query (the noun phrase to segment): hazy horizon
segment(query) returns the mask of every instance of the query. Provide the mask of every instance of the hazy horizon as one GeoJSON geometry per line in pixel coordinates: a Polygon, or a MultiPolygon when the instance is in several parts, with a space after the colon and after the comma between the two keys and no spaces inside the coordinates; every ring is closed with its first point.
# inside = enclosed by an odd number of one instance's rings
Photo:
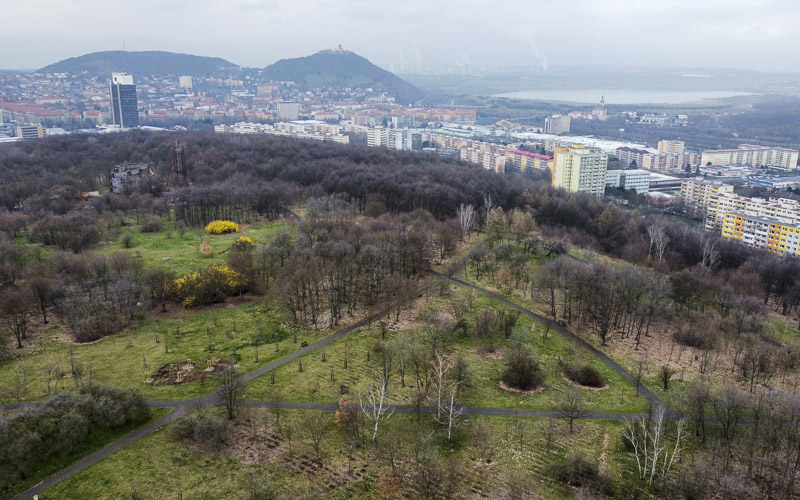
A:
{"type": "Polygon", "coordinates": [[[412,0],[402,3],[361,0],[288,2],[284,0],[202,0],[191,2],[143,0],[135,5],[90,0],[32,0],[5,10],[0,44],[16,47],[0,56],[0,69],[37,69],[57,61],[99,51],[126,49],[130,51],[160,50],[222,58],[246,67],[264,67],[280,59],[304,56],[339,44],[398,74],[420,72],[425,68],[472,68],[513,65],[546,72],[551,66],[595,65],[604,67],[749,69],[764,72],[800,72],[800,62],[794,54],[793,26],[800,17],[800,5],[786,0],[769,0],[757,4],[741,0],[704,2],[701,6],[690,0],[632,1],[628,0],[592,1],[558,0],[542,4],[518,0],[498,2],[482,0],[424,2],[412,0]]]}

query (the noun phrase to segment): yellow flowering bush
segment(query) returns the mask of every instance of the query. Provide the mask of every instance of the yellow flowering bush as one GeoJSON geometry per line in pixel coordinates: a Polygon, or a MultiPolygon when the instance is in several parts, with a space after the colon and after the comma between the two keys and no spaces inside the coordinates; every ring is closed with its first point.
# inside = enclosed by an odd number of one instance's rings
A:
{"type": "Polygon", "coordinates": [[[245,250],[255,245],[251,237],[245,236],[241,236],[234,241],[234,246],[241,250],[245,250]]]}
{"type": "Polygon", "coordinates": [[[216,235],[230,233],[234,233],[239,231],[239,227],[237,223],[231,221],[221,220],[216,220],[211,222],[205,227],[205,231],[209,234],[216,235]]]}
{"type": "Polygon", "coordinates": [[[175,298],[181,301],[184,306],[189,307],[208,304],[222,301],[227,297],[241,293],[247,289],[249,282],[245,275],[230,269],[227,265],[220,264],[211,266],[204,271],[198,272],[190,272],[173,282],[170,291],[175,298]]]}

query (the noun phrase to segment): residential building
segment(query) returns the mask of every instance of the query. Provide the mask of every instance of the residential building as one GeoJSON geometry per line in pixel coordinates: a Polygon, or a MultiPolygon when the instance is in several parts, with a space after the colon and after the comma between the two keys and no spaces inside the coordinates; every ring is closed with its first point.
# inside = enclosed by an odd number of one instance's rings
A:
{"type": "Polygon", "coordinates": [[[413,142],[413,132],[409,129],[388,129],[387,145],[390,149],[403,150],[412,150],[413,142]]]}
{"type": "Polygon", "coordinates": [[[524,173],[529,170],[548,170],[548,161],[552,161],[552,157],[526,151],[513,149],[505,151],[505,166],[510,171],[524,173]]]}
{"type": "Polygon", "coordinates": [[[648,154],[643,157],[640,167],[648,171],[668,174],[671,173],[682,173],[685,171],[687,156],[683,153],[659,153],[657,154],[648,154]]]}
{"type": "Polygon", "coordinates": [[[389,129],[381,127],[370,128],[367,132],[367,145],[371,147],[387,146],[388,148],[389,142],[389,129]]]}
{"type": "Polygon", "coordinates": [[[608,155],[598,148],[571,148],[567,151],[558,151],[554,159],[552,182],[554,187],[562,188],[570,192],[583,192],[603,197],[605,191],[606,175],[608,159],[608,155]]]}
{"type": "Polygon", "coordinates": [[[464,148],[459,151],[460,160],[479,165],[486,169],[494,171],[498,173],[504,173],[507,162],[506,156],[502,154],[475,148],[464,148]]]}
{"type": "Polygon", "coordinates": [[[561,135],[570,132],[570,117],[566,115],[555,114],[545,119],[543,131],[546,134],[561,135]]]}
{"type": "Polygon", "coordinates": [[[640,194],[647,193],[649,189],[650,177],[650,172],[642,169],[631,169],[627,170],[607,170],[606,177],[606,186],[612,187],[623,188],[627,190],[633,190],[640,194]]]}
{"type": "Polygon", "coordinates": [[[742,211],[754,216],[778,218],[790,223],[800,223],[800,204],[797,200],[782,198],[772,198],[768,200],[761,198],[752,198],[740,196],[730,193],[717,193],[712,195],[706,208],[705,229],[711,231],[718,231],[723,225],[726,214],[731,212],[742,211]]]}
{"type": "Polygon", "coordinates": [[[621,165],[626,169],[631,167],[635,162],[636,168],[643,168],[644,160],[644,156],[651,154],[651,151],[627,147],[621,147],[616,149],[616,155],[621,165]]]}
{"type": "Polygon", "coordinates": [[[743,165],[755,167],[767,167],[788,170],[797,170],[799,151],[791,149],[756,145],[742,144],[737,149],[715,150],[704,151],[701,156],[701,165],[743,165]]]}
{"type": "Polygon", "coordinates": [[[300,104],[297,102],[277,102],[277,113],[279,118],[287,120],[296,120],[299,118],[300,108],[300,104]]]}
{"type": "Polygon", "coordinates": [[[791,255],[796,256],[800,255],[800,224],[787,221],[779,218],[754,215],[745,211],[733,211],[725,214],[721,232],[722,237],[736,240],[757,248],[764,248],[779,255],[791,255]]]}
{"type": "Polygon", "coordinates": [[[136,89],[132,75],[125,73],[112,73],[112,77],[109,89],[110,91],[112,116],[113,124],[121,128],[128,128],[139,126],[138,103],[136,89]]]}
{"type": "Polygon", "coordinates": [[[191,90],[193,87],[192,77],[190,76],[179,76],[179,87],[182,89],[191,90]]]}
{"type": "Polygon", "coordinates": [[[685,145],[684,141],[674,140],[662,140],[658,142],[658,153],[683,154],[685,149],[685,145]]]}
{"type": "Polygon", "coordinates": [[[694,179],[684,179],[681,183],[680,193],[683,201],[692,212],[696,214],[704,214],[709,204],[712,194],[723,193],[733,194],[734,186],[717,182],[704,180],[701,178],[694,179]]]}

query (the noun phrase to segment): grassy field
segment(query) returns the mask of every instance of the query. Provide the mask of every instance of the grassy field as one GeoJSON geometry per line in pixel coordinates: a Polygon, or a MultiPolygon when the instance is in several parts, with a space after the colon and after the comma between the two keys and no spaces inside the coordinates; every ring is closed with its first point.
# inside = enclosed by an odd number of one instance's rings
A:
{"type": "MultiPolygon", "coordinates": [[[[259,424],[244,428],[238,435],[239,445],[211,453],[174,439],[166,429],[137,442],[109,458],[63,482],[41,495],[41,499],[80,498],[130,498],[133,487],[141,498],[174,498],[180,490],[184,499],[219,498],[239,498],[248,496],[248,475],[270,482],[277,493],[290,493],[301,498],[366,499],[386,496],[378,491],[378,476],[390,469],[387,459],[368,443],[352,451],[352,468],[350,472],[331,411],[322,414],[327,430],[321,444],[321,457],[317,460],[304,429],[304,420],[309,412],[284,411],[281,428],[294,427],[291,457],[284,433],[274,427],[271,415],[266,410],[255,410],[246,416],[259,424]],[[265,440],[280,444],[268,456],[253,454],[265,440]]],[[[575,434],[569,434],[563,422],[554,422],[552,447],[548,452],[545,442],[546,419],[499,417],[484,418],[497,445],[490,453],[491,463],[480,460],[469,430],[477,421],[467,421],[452,443],[447,442],[428,419],[417,424],[411,415],[394,415],[382,433],[394,432],[403,437],[398,464],[400,490],[408,492],[414,486],[413,443],[430,432],[443,460],[457,460],[462,463],[455,481],[461,499],[468,494],[496,499],[502,495],[506,476],[511,469],[526,480],[541,498],[564,499],[574,497],[574,489],[557,484],[544,473],[549,464],[562,461],[578,451],[599,464],[602,471],[616,481],[626,473],[630,458],[619,450],[619,423],[606,421],[579,422],[575,434]]]]}
{"type": "Polygon", "coordinates": [[[38,483],[49,476],[89,455],[94,452],[134,431],[138,428],[167,414],[173,410],[170,408],[153,408],[149,419],[136,425],[132,424],[116,429],[95,429],[82,444],[78,446],[74,454],[63,453],[52,457],[49,461],[39,464],[39,468],[31,472],[26,480],[17,484],[12,490],[4,492],[0,489],[0,494],[14,495],[38,483]]]}
{"type": "Polygon", "coordinates": [[[289,232],[296,234],[296,225],[289,219],[240,225],[240,232],[232,234],[209,235],[201,228],[190,227],[179,229],[174,221],[161,220],[163,230],[158,233],[141,233],[141,224],[134,224],[120,228],[121,235],[112,242],[98,247],[94,251],[100,254],[108,254],[119,251],[124,251],[141,256],[146,268],[158,266],[174,271],[178,276],[193,270],[198,270],[213,264],[224,262],[226,254],[235,240],[241,236],[249,236],[256,244],[267,243],[280,233],[289,232]],[[200,245],[204,241],[209,245],[210,251],[207,256],[201,252],[200,245]],[[124,244],[126,236],[130,237],[129,249],[124,244]],[[170,257],[165,262],[164,257],[170,257]]]}
{"type": "MultiPolygon", "coordinates": [[[[14,402],[16,397],[9,390],[20,377],[24,377],[26,387],[22,399],[26,401],[45,399],[47,395],[47,369],[53,365],[66,374],[59,378],[59,388],[71,388],[77,383],[71,375],[72,360],[83,369],[83,380],[93,379],[120,387],[132,386],[141,389],[145,396],[152,399],[182,399],[195,397],[212,391],[215,387],[212,377],[205,377],[206,360],[213,358],[222,361],[234,360],[239,371],[245,373],[299,348],[302,341],[312,341],[329,334],[328,330],[298,329],[298,340],[295,344],[292,331],[261,299],[243,303],[239,305],[224,304],[199,310],[183,309],[173,306],[174,312],[141,317],[136,325],[123,332],[89,344],[72,345],[60,338],[58,329],[51,330],[47,349],[9,361],[0,366],[0,387],[7,388],[0,397],[3,402],[14,402]],[[193,372],[198,379],[173,385],[161,385],[146,382],[149,376],[165,365],[171,363],[185,364],[188,360],[197,365],[193,372]],[[255,359],[254,335],[260,325],[263,334],[258,341],[258,363],[255,359]]],[[[55,379],[51,385],[51,390],[55,389],[55,379]]]]}
{"type": "MultiPolygon", "coordinates": [[[[608,382],[605,388],[598,390],[581,390],[591,411],[628,412],[643,411],[646,407],[645,402],[623,378],[597,359],[573,345],[570,341],[552,331],[543,339],[544,327],[523,316],[519,317],[517,327],[528,334],[527,341],[533,356],[540,364],[546,376],[544,389],[533,394],[513,392],[500,388],[500,379],[503,368],[502,352],[510,343],[503,338],[498,342],[496,352],[487,355],[480,353],[479,347],[485,342],[474,337],[474,318],[482,311],[502,308],[486,297],[475,295],[472,310],[468,315],[470,326],[467,335],[459,334],[451,348],[451,360],[459,355],[463,356],[468,366],[469,382],[461,391],[462,403],[469,407],[553,409],[560,390],[567,382],[562,375],[562,362],[586,363],[597,369],[608,382]]],[[[297,361],[274,370],[275,385],[270,374],[265,375],[248,385],[248,397],[252,399],[268,399],[278,392],[287,401],[308,402],[336,402],[343,391],[357,399],[359,392],[366,390],[375,379],[378,368],[378,356],[371,352],[369,362],[366,356],[382,338],[377,324],[369,328],[364,328],[328,346],[325,350],[325,362],[321,351],[308,354],[297,361]],[[343,368],[346,356],[348,361],[347,369],[343,368]],[[303,369],[300,373],[300,361],[303,369]]],[[[399,370],[391,377],[389,392],[391,402],[399,404],[411,404],[416,394],[414,376],[411,367],[405,367],[405,384],[399,370]]],[[[451,300],[465,300],[469,292],[465,289],[452,287],[447,295],[430,300],[429,307],[441,311],[446,311],[451,300]]],[[[418,327],[399,331],[391,330],[384,342],[390,343],[397,337],[421,335],[418,327]]]]}

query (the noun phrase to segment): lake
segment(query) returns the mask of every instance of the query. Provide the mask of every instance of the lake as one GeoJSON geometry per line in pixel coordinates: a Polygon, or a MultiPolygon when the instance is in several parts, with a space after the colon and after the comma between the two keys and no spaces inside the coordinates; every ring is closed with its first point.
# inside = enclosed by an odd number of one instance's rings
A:
{"type": "Polygon", "coordinates": [[[669,91],[622,89],[607,90],[597,89],[574,90],[560,89],[541,89],[537,90],[528,90],[497,94],[493,97],[550,101],[561,101],[591,104],[599,103],[601,97],[605,96],[605,104],[675,104],[700,101],[706,99],[714,99],[749,95],[753,94],[743,91],[669,91]]]}

